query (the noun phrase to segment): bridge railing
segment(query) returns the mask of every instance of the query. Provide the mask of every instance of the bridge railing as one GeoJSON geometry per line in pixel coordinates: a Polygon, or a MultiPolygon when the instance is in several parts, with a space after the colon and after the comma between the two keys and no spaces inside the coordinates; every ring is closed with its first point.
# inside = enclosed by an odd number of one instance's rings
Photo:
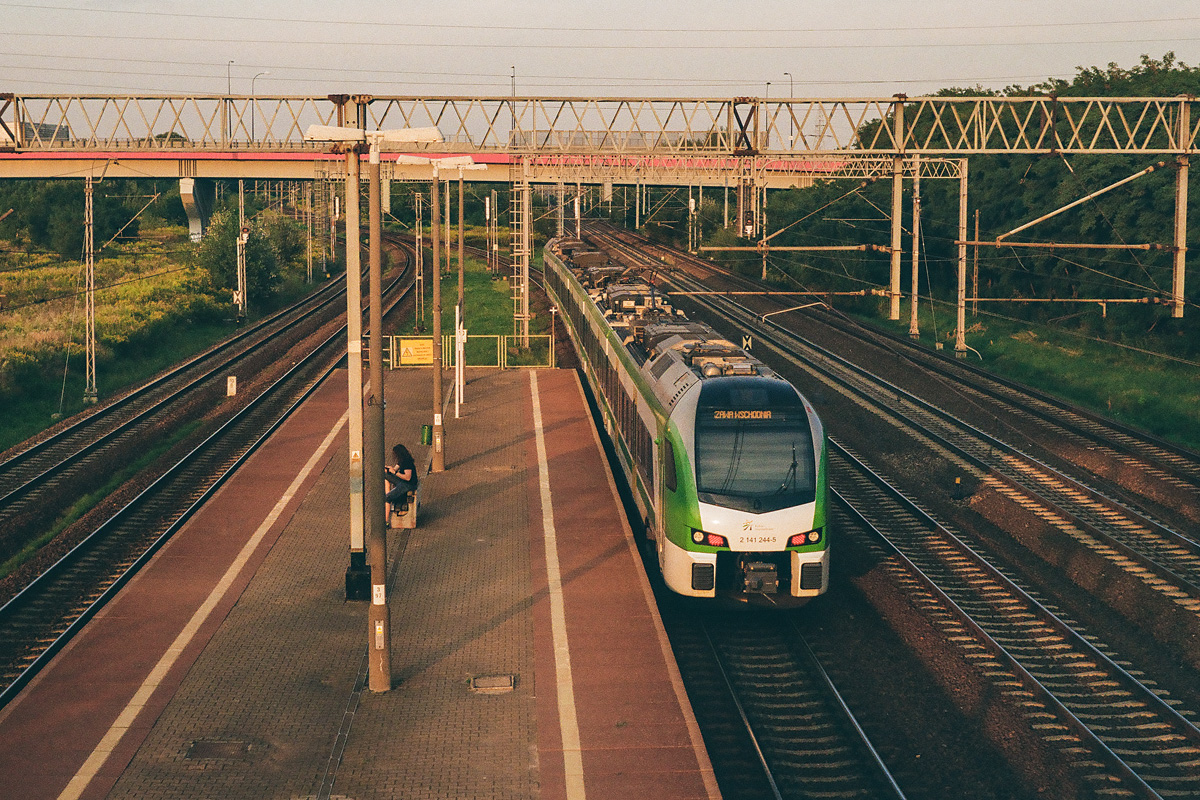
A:
{"type": "Polygon", "coordinates": [[[358,125],[367,129],[438,126],[447,141],[421,147],[435,152],[502,152],[514,154],[749,155],[854,154],[959,156],[982,153],[1111,153],[1182,154],[1195,151],[1200,125],[1195,98],[956,97],[793,99],[729,98],[376,97],[341,95],[318,97],[51,95],[35,96],[0,94],[0,148],[22,151],[154,151],[303,152],[325,149],[302,139],[308,125],[358,125]]]}

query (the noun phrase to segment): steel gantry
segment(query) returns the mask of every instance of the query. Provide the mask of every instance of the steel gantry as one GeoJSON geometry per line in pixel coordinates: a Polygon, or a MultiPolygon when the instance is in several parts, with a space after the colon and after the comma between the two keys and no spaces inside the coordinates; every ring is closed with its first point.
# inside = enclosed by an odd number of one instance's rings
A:
{"type": "Polygon", "coordinates": [[[723,155],[827,153],[891,155],[897,153],[952,157],[988,153],[1107,153],[1182,154],[1194,151],[1198,124],[1185,118],[1195,98],[973,97],[912,97],[809,99],[720,98],[386,97],[341,94],[324,97],[262,97],[223,95],[0,95],[0,146],[23,151],[72,150],[148,152],[320,152],[302,135],[310,124],[340,125],[356,117],[346,107],[362,107],[367,129],[438,127],[446,138],[439,150],[461,153],[723,155]]]}
{"type": "MultiPolygon", "coordinates": [[[[529,184],[601,184],[609,194],[614,184],[645,186],[723,186],[737,191],[740,228],[748,218],[750,235],[759,235],[764,193],[770,188],[804,187],[821,178],[893,178],[890,298],[892,318],[899,316],[899,227],[901,184],[919,156],[922,177],[960,177],[960,213],[966,213],[965,159],[973,155],[1142,155],[1171,159],[1177,169],[1173,280],[1167,303],[1182,317],[1186,258],[1187,173],[1200,131],[1195,97],[934,97],[780,98],[464,97],[389,97],[362,95],[263,97],[239,95],[0,95],[0,178],[72,177],[102,166],[111,177],[320,179],[342,167],[321,145],[303,140],[309,125],[355,125],[367,130],[437,126],[445,139],[413,149],[427,155],[469,155],[486,166],[470,180],[514,183],[514,243],[523,251],[531,216],[526,207],[529,184]]],[[[396,179],[427,179],[430,167],[394,167],[396,179]]],[[[527,315],[527,299],[516,299],[517,317],[527,315]]],[[[969,238],[960,224],[960,261],[969,238]]]]}

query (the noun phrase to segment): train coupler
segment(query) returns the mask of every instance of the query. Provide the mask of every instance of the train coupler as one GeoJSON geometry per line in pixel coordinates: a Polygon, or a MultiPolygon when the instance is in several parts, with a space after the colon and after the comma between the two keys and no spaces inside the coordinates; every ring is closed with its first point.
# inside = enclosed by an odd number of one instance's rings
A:
{"type": "Polygon", "coordinates": [[[743,591],[747,593],[760,594],[774,594],[778,592],[779,582],[777,566],[772,562],[745,562],[743,566],[743,591]]]}

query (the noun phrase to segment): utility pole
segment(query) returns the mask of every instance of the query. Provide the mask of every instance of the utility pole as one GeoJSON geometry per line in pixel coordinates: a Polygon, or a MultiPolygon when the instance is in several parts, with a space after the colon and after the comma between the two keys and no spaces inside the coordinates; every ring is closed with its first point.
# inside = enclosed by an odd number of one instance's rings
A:
{"type": "MultiPolygon", "coordinates": [[[[900,274],[902,253],[901,245],[902,188],[904,161],[903,152],[897,152],[893,157],[891,224],[891,269],[889,291],[889,320],[900,320],[900,274]]],[[[904,106],[905,94],[896,94],[893,106],[893,139],[897,148],[902,148],[904,141],[904,106]]]]}
{"type": "Polygon", "coordinates": [[[424,293],[423,256],[423,230],[422,195],[420,191],[416,191],[412,194],[414,199],[415,239],[416,246],[415,265],[415,328],[418,332],[424,329],[425,306],[424,293]]]}
{"type": "MultiPolygon", "coordinates": [[[[1176,191],[1175,195],[1176,199],[1174,219],[1174,251],[1171,307],[1173,318],[1182,318],[1184,314],[1184,300],[1187,244],[1187,218],[1189,155],[1177,155],[1176,191]]],[[[1189,103],[1186,99],[1180,102],[1178,119],[1179,141],[1187,141],[1191,128],[1189,103]]]]}
{"type": "Polygon", "coordinates": [[[369,640],[371,644],[371,656],[369,660],[369,686],[372,691],[381,692],[391,690],[390,639],[390,614],[386,599],[386,525],[384,504],[385,392],[382,363],[382,312],[381,193],[379,144],[371,141],[369,153],[369,323],[370,327],[369,360],[371,392],[366,411],[365,468],[367,476],[365,494],[368,549],[372,594],[369,616],[369,640]]]}
{"type": "Polygon", "coordinates": [[[913,159],[914,171],[913,191],[912,256],[912,266],[910,304],[910,322],[909,337],[915,339],[919,338],[918,310],[919,288],[920,217],[920,155],[915,155],[913,159]]]}
{"type": "Polygon", "coordinates": [[[973,248],[973,266],[972,315],[977,317],[978,311],[979,285],[979,244],[978,246],[980,231],[980,209],[976,208],[974,214],[974,239],[976,243],[973,248]]]}
{"type": "Polygon", "coordinates": [[[239,178],[239,225],[236,243],[236,272],[237,288],[235,292],[235,303],[238,309],[238,318],[239,322],[245,319],[247,311],[247,291],[246,258],[245,250],[248,239],[248,230],[245,220],[244,185],[244,180],[239,178]]]}
{"type": "Polygon", "coordinates": [[[310,180],[306,185],[306,198],[305,213],[307,232],[307,246],[306,250],[307,270],[307,284],[313,284],[313,245],[314,223],[314,210],[313,206],[314,198],[313,184],[310,180]]]}
{"type": "Polygon", "coordinates": [[[458,230],[457,234],[458,254],[458,273],[457,296],[455,319],[455,373],[455,418],[459,419],[465,379],[463,360],[465,356],[465,273],[464,250],[464,169],[460,166],[458,170],[458,230]]]}
{"type": "Polygon", "coordinates": [[[968,184],[968,161],[964,158],[959,161],[960,174],[959,187],[958,263],[957,316],[955,352],[957,358],[965,358],[967,351],[965,339],[965,312],[966,266],[967,256],[966,252],[968,184]]]}
{"type": "Polygon", "coordinates": [[[445,471],[444,434],[442,411],[443,405],[442,366],[442,333],[441,276],[439,251],[440,247],[439,237],[440,193],[438,183],[438,171],[435,163],[433,167],[433,176],[431,188],[431,247],[433,258],[431,269],[433,284],[433,366],[433,448],[432,471],[440,472],[445,471]]]}
{"type": "Polygon", "coordinates": [[[94,179],[88,175],[85,179],[85,233],[84,237],[86,284],[86,329],[85,333],[86,343],[86,381],[83,402],[94,405],[98,399],[95,359],[95,277],[94,254],[94,179]]]}
{"type": "Polygon", "coordinates": [[[345,246],[347,311],[349,468],[350,502],[350,564],[346,576],[346,599],[366,599],[370,577],[366,562],[364,542],[364,499],[362,349],[361,255],[360,244],[360,167],[358,145],[346,143],[345,215],[345,246]]]}

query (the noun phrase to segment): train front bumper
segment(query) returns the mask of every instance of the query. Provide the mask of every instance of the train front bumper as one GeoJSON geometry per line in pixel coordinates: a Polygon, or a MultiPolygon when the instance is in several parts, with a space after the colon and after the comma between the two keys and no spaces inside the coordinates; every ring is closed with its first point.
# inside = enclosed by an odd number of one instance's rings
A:
{"type": "Polygon", "coordinates": [[[789,600],[806,600],[824,593],[829,585],[829,549],[811,552],[790,551],[738,553],[734,552],[693,552],[666,540],[663,546],[662,571],[665,582],[671,590],[683,595],[701,598],[714,598],[720,595],[744,601],[762,600],[768,603],[789,600]]]}

